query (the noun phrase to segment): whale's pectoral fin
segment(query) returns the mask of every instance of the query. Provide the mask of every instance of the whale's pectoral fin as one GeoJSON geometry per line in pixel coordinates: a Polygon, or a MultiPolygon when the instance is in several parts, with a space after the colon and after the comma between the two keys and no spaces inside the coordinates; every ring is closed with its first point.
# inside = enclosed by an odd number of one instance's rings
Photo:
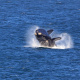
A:
{"type": "Polygon", "coordinates": [[[48,33],[49,34],[50,34],[54,31],[52,29],[47,31],[48,33]]]}
{"type": "Polygon", "coordinates": [[[56,41],[61,39],[61,37],[56,37],[58,38],[54,38],[51,40],[56,41]]]}

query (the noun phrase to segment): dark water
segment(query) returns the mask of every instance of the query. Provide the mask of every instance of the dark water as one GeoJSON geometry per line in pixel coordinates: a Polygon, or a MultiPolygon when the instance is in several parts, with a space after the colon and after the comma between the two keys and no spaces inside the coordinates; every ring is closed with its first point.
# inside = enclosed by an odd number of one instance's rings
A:
{"type": "MultiPolygon", "coordinates": [[[[80,80],[80,0],[0,0],[0,80],[80,80]],[[37,48],[29,47],[24,47],[25,44],[28,43],[25,38],[29,36],[27,32],[28,31],[31,29],[34,29],[34,25],[38,25],[40,29],[41,28],[48,29],[53,29],[60,32],[61,33],[67,33],[72,36],[73,44],[74,42],[74,46],[73,48],[65,49],[55,49],[47,48],[35,47],[37,48]],[[27,34],[27,36],[24,35],[27,34]]],[[[29,32],[32,34],[35,34],[31,32],[29,32]]]]}

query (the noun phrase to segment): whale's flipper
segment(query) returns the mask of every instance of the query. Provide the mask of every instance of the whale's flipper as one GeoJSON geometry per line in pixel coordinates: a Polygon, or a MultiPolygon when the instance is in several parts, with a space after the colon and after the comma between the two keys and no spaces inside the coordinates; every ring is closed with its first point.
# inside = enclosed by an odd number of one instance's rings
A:
{"type": "Polygon", "coordinates": [[[48,33],[49,34],[50,34],[54,31],[52,29],[47,31],[48,33]]]}
{"type": "Polygon", "coordinates": [[[58,38],[54,38],[51,40],[56,41],[61,39],[61,37],[56,37],[58,38]]]}

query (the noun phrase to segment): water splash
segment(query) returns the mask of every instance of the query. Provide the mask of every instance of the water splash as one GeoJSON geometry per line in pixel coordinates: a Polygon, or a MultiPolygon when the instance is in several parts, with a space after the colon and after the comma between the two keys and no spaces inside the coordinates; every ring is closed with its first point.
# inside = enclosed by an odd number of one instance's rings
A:
{"type": "Polygon", "coordinates": [[[28,44],[23,47],[41,47],[34,34],[36,29],[40,29],[39,28],[38,26],[31,26],[33,27],[29,29],[26,34],[26,44],[28,44]]]}
{"type": "Polygon", "coordinates": [[[73,42],[70,35],[67,33],[63,33],[59,34],[56,34],[63,39],[56,41],[56,45],[58,45],[52,48],[62,49],[73,48],[73,42]]]}
{"type": "MultiPolygon", "coordinates": [[[[55,45],[56,44],[58,46],[50,47],[45,47],[47,48],[58,49],[62,49],[73,48],[73,42],[70,35],[68,33],[64,33],[58,34],[57,32],[57,34],[53,32],[53,34],[51,34],[51,36],[56,35],[53,37],[61,37],[63,39],[56,41],[55,45]]],[[[33,26],[32,28],[28,30],[26,36],[27,36],[26,39],[26,45],[23,47],[43,47],[45,46],[41,46],[39,42],[37,40],[34,34],[36,29],[40,29],[39,28],[38,26],[33,26]]]]}

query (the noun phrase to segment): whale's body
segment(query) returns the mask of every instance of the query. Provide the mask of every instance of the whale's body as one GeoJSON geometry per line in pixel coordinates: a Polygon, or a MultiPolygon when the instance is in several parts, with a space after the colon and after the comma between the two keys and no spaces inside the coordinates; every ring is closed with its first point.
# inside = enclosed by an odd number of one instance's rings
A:
{"type": "Polygon", "coordinates": [[[52,29],[47,31],[46,31],[43,29],[37,29],[35,32],[36,39],[38,40],[41,45],[41,46],[54,47],[56,45],[55,42],[56,41],[61,39],[61,37],[53,38],[52,39],[49,35],[54,31],[52,29]]]}

